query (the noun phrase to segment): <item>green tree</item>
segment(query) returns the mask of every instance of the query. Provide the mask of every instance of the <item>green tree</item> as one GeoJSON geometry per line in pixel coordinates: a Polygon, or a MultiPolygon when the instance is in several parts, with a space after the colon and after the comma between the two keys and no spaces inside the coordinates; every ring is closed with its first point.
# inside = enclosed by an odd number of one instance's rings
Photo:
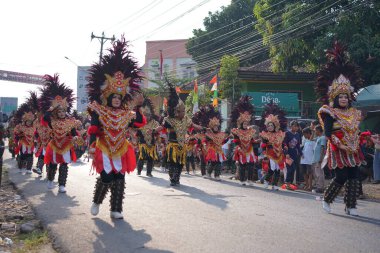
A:
{"type": "Polygon", "coordinates": [[[375,83],[380,81],[380,25],[380,1],[356,0],[342,0],[310,1],[306,0],[298,1],[266,0],[258,0],[254,7],[254,14],[258,21],[255,27],[263,37],[263,45],[269,48],[269,56],[272,62],[272,70],[276,72],[291,72],[302,68],[314,73],[325,60],[324,50],[332,47],[334,40],[338,40],[347,45],[353,61],[361,67],[367,83],[375,83]]]}
{"type": "Polygon", "coordinates": [[[239,86],[238,78],[239,58],[235,56],[229,55],[224,55],[221,59],[221,65],[219,73],[220,79],[220,85],[221,95],[220,93],[221,98],[225,98],[229,100],[229,101],[233,103],[240,97],[241,93],[240,84],[239,86]]]}
{"type": "MultiPolygon", "coordinates": [[[[252,13],[255,1],[253,0],[232,0],[230,6],[223,7],[221,11],[211,12],[204,20],[204,30],[200,29],[193,29],[193,38],[190,38],[186,46],[188,52],[197,63],[197,70],[200,75],[215,70],[219,67],[221,57],[225,54],[236,55],[243,49],[248,47],[254,42],[262,38],[254,29],[253,24],[256,19],[252,13]]],[[[250,58],[244,62],[245,66],[262,61],[266,57],[266,53],[264,52],[254,58],[250,58]]]]}

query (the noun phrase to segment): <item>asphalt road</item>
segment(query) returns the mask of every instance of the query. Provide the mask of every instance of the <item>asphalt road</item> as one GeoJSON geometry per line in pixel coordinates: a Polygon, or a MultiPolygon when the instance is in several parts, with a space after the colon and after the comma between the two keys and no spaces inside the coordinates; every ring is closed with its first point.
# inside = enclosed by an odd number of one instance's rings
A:
{"type": "Polygon", "coordinates": [[[325,214],[315,195],[298,192],[281,191],[277,192],[265,190],[261,186],[243,187],[225,177],[221,183],[196,176],[182,175],[181,186],[173,188],[169,186],[168,175],[155,170],[154,178],[138,177],[135,172],[126,178],[127,184],[124,206],[124,220],[112,220],[109,216],[109,195],[101,206],[99,215],[94,217],[89,213],[96,176],[91,174],[89,164],[79,163],[70,166],[66,194],[58,193],[58,187],[52,190],[47,190],[45,181],[33,175],[21,175],[16,168],[15,160],[6,153],[4,165],[8,165],[11,179],[33,205],[38,216],[48,229],[59,252],[85,253],[90,252],[212,252],[306,252],[380,252],[380,204],[368,201],[359,201],[358,210],[361,217],[351,217],[344,214],[344,205],[339,197],[333,207],[333,214],[325,214]]]}

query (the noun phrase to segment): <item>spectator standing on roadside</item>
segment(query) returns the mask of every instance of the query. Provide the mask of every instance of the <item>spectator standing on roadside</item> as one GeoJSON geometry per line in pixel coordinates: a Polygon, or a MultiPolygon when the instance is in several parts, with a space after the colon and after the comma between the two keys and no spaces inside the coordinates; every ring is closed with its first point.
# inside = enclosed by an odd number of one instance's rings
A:
{"type": "Polygon", "coordinates": [[[318,124],[315,128],[315,142],[313,158],[312,163],[313,161],[313,171],[315,180],[316,192],[319,193],[323,193],[324,187],[324,183],[325,177],[323,168],[321,167],[326,151],[326,138],[323,134],[323,128],[319,125],[318,124]]]}

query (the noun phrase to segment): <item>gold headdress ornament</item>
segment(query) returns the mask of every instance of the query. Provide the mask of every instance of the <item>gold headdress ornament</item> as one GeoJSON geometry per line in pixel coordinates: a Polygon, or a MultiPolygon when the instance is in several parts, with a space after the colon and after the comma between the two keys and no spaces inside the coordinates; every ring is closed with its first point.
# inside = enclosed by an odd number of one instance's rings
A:
{"type": "Polygon", "coordinates": [[[265,123],[264,123],[267,127],[269,123],[273,123],[275,128],[275,131],[278,131],[280,128],[280,123],[278,117],[278,115],[269,114],[265,119],[265,123]]]}
{"type": "Polygon", "coordinates": [[[57,107],[64,109],[66,111],[68,107],[69,106],[67,102],[67,98],[63,98],[59,95],[55,97],[51,102],[52,107],[55,108],[59,108],[57,107]]]}
{"type": "Polygon", "coordinates": [[[351,95],[354,91],[353,87],[351,85],[350,80],[343,75],[341,74],[338,78],[333,80],[332,84],[329,88],[328,92],[329,98],[329,102],[332,103],[334,102],[335,97],[339,95],[340,94],[347,94],[347,96],[350,100],[351,96],[351,95]]]}
{"type": "Polygon", "coordinates": [[[106,74],[105,75],[106,79],[103,86],[101,86],[101,99],[103,104],[106,105],[107,103],[107,98],[112,94],[118,94],[122,96],[123,97],[127,94],[129,83],[131,78],[124,79],[124,75],[121,71],[117,71],[112,77],[110,75],[106,74]]]}
{"type": "Polygon", "coordinates": [[[239,126],[244,122],[250,123],[252,119],[252,115],[247,111],[245,111],[241,113],[240,114],[237,120],[237,125],[239,126]]]}
{"type": "Polygon", "coordinates": [[[211,119],[210,120],[208,124],[208,127],[212,129],[212,128],[217,127],[221,126],[220,125],[220,119],[216,117],[214,117],[211,119]]]}
{"type": "Polygon", "coordinates": [[[23,122],[28,121],[34,121],[35,119],[35,115],[31,112],[26,112],[28,113],[24,113],[22,117],[22,120],[23,122]]]}

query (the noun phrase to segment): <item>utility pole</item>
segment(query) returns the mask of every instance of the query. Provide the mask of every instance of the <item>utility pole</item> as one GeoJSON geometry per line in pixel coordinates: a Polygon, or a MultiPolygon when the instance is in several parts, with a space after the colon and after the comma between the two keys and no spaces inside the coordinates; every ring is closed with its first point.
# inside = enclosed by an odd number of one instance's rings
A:
{"type": "Polygon", "coordinates": [[[99,39],[99,40],[101,44],[99,59],[99,64],[101,64],[101,63],[103,48],[104,43],[108,40],[111,40],[112,42],[116,39],[115,38],[114,34],[112,38],[109,38],[105,37],[104,31],[103,33],[102,31],[102,35],[101,37],[97,36],[94,35],[92,31],[91,36],[91,40],[95,38],[99,39]]]}

